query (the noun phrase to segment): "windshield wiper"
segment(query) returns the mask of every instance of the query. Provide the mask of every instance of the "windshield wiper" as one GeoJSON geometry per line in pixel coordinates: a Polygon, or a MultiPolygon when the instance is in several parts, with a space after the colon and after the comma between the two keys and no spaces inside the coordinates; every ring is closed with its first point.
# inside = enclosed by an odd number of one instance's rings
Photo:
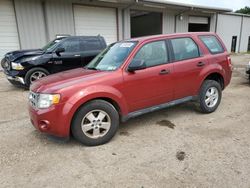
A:
{"type": "Polygon", "coordinates": [[[91,70],[100,70],[94,67],[85,67],[86,69],[91,70]]]}

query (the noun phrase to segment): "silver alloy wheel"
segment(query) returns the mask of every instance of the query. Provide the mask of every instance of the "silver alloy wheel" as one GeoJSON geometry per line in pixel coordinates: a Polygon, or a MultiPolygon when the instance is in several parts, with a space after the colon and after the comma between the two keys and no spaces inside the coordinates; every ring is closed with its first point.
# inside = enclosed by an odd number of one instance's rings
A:
{"type": "Polygon", "coordinates": [[[37,80],[41,78],[46,76],[46,73],[45,73],[41,71],[35,71],[35,72],[31,74],[30,79],[30,83],[32,83],[37,80]]]}
{"type": "Polygon", "coordinates": [[[219,97],[219,93],[217,88],[215,87],[210,87],[207,91],[205,97],[205,102],[207,107],[212,108],[217,104],[219,97]]]}
{"type": "Polygon", "coordinates": [[[111,126],[111,119],[109,115],[105,112],[101,110],[93,110],[86,114],[82,120],[81,125],[82,130],[85,135],[90,138],[95,139],[105,136],[108,132],[111,126]]]}

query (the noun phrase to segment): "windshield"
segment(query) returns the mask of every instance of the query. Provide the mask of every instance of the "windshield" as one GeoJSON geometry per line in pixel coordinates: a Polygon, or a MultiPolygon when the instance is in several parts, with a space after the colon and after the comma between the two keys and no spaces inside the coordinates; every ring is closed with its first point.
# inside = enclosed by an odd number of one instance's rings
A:
{"type": "Polygon", "coordinates": [[[50,42],[41,49],[44,51],[52,51],[57,44],[63,39],[65,38],[58,38],[60,39],[56,39],[50,42]]]}
{"type": "Polygon", "coordinates": [[[130,53],[136,45],[136,42],[120,42],[109,45],[104,51],[103,51],[90,62],[85,68],[90,69],[108,71],[112,71],[118,69],[124,62],[130,53]]]}

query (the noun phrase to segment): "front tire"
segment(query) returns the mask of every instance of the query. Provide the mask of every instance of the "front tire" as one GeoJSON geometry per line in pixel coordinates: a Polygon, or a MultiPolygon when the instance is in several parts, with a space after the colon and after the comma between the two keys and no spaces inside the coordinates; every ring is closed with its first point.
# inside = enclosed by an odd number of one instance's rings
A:
{"type": "Polygon", "coordinates": [[[49,73],[46,69],[39,67],[35,67],[37,68],[33,68],[29,70],[26,74],[24,79],[25,81],[26,86],[28,87],[35,81],[39,79],[48,75],[49,75],[49,73]]]}
{"type": "Polygon", "coordinates": [[[205,80],[202,85],[200,91],[199,96],[199,100],[200,108],[201,112],[206,113],[211,113],[215,111],[218,107],[220,103],[222,95],[222,90],[221,85],[217,82],[213,80],[205,80]]]}
{"type": "Polygon", "coordinates": [[[117,111],[113,105],[103,100],[95,100],[87,103],[81,107],[76,113],[74,117],[72,122],[71,129],[73,136],[80,142],[85,145],[90,146],[95,146],[104,144],[110,141],[117,131],[119,126],[119,115],[117,111]]]}
{"type": "Polygon", "coordinates": [[[12,85],[16,87],[21,88],[27,89],[27,87],[19,82],[12,80],[8,79],[8,80],[12,85]]]}

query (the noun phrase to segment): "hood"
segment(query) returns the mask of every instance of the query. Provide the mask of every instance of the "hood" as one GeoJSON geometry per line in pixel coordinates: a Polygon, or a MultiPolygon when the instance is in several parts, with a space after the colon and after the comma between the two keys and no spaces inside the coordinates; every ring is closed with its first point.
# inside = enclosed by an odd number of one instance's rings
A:
{"type": "Polygon", "coordinates": [[[30,56],[41,55],[45,52],[41,49],[32,49],[28,50],[20,50],[9,52],[5,55],[5,59],[6,58],[10,61],[14,61],[20,58],[26,56],[30,56]]]}
{"type": "Polygon", "coordinates": [[[82,68],[77,68],[79,69],[75,69],[54,74],[48,76],[38,80],[31,85],[30,90],[34,92],[43,93],[53,93],[58,91],[64,88],[73,87],[78,84],[82,86],[94,81],[98,81],[98,78],[102,77],[107,74],[110,74],[110,72],[106,71],[89,70],[82,68]]]}

